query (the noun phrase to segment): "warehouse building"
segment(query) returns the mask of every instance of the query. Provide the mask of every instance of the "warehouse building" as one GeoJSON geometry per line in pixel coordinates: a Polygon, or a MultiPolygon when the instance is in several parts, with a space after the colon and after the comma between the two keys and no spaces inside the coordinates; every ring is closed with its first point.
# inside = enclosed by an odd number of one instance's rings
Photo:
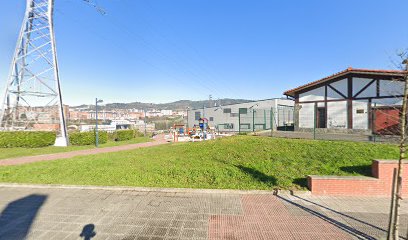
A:
{"type": "Polygon", "coordinates": [[[295,100],[295,131],[309,131],[314,128],[321,129],[321,131],[372,133],[394,133],[398,126],[404,86],[404,71],[390,70],[380,70],[358,69],[348,68],[346,70],[324,78],[284,92],[284,95],[291,97],[295,100]]]}
{"type": "Polygon", "coordinates": [[[208,108],[207,106],[200,109],[187,110],[187,126],[191,128],[198,125],[200,118],[205,118],[208,122],[209,126],[221,132],[245,132],[275,129],[288,130],[293,129],[293,111],[294,101],[290,99],[277,98],[273,99],[269,99],[229,105],[221,105],[208,108]]]}

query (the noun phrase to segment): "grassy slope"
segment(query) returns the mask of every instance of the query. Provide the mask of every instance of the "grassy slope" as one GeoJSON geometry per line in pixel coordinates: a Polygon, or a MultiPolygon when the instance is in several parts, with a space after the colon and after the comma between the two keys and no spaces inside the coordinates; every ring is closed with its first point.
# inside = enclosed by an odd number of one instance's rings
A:
{"type": "MultiPolygon", "coordinates": [[[[2,159],[18,157],[25,156],[29,156],[46,154],[64,152],[79,150],[94,148],[93,144],[86,146],[80,146],[58,147],[53,146],[40,148],[0,148],[0,161],[2,159]]],[[[110,141],[104,144],[100,144],[99,147],[109,147],[136,143],[147,142],[151,139],[143,137],[139,137],[128,141],[122,141],[118,142],[110,141]]]]}
{"type": "Polygon", "coordinates": [[[19,166],[0,167],[0,181],[7,182],[102,185],[207,188],[254,189],[270,189],[274,187],[287,188],[300,188],[305,186],[305,176],[311,174],[334,175],[350,175],[369,174],[371,159],[397,158],[398,150],[396,146],[392,145],[364,143],[320,141],[244,136],[240,136],[204,142],[172,144],[142,149],[105,154],[77,157],[70,159],[37,163],[19,166]]]}

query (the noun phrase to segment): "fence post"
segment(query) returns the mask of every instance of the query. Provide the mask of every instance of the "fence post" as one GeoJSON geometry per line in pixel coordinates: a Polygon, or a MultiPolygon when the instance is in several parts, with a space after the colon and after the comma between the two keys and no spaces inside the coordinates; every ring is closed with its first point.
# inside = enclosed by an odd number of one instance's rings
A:
{"type": "Polygon", "coordinates": [[[270,113],[270,117],[271,125],[270,123],[271,127],[271,138],[273,135],[273,121],[274,123],[273,118],[274,118],[273,107],[271,107],[270,113]]]}
{"type": "Polygon", "coordinates": [[[316,131],[317,119],[317,115],[316,117],[317,113],[317,103],[315,103],[314,110],[314,115],[313,113],[314,117],[313,132],[313,138],[315,141],[316,137],[316,131]]]}
{"type": "Polygon", "coordinates": [[[266,130],[266,111],[264,108],[264,129],[262,130],[266,130]]]}
{"type": "Polygon", "coordinates": [[[238,111],[238,131],[240,135],[241,131],[241,123],[240,116],[241,114],[239,109],[238,111]]]}
{"type": "Polygon", "coordinates": [[[255,109],[253,109],[253,120],[252,118],[253,122],[252,124],[253,128],[253,132],[255,132],[255,109]]]}
{"type": "MultiPolygon", "coordinates": [[[[372,115],[372,129],[373,141],[376,142],[376,135],[375,131],[376,127],[376,121],[375,110],[373,110],[371,107],[372,115]]],[[[376,108],[376,103],[374,103],[374,109],[377,109],[376,108]]]]}

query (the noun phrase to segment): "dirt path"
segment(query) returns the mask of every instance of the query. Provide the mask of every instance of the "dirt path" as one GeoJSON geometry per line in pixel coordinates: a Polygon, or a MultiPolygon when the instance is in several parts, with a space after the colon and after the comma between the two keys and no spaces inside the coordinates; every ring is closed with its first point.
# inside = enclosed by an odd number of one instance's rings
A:
{"type": "Polygon", "coordinates": [[[68,152],[49,154],[43,155],[29,156],[14,158],[0,160],[0,166],[20,165],[23,164],[42,161],[48,161],[53,160],[70,158],[78,156],[98,154],[103,153],[116,152],[135,149],[155,146],[160,145],[167,143],[163,136],[159,135],[151,142],[139,143],[119,146],[100,148],[81,150],[68,152]]]}

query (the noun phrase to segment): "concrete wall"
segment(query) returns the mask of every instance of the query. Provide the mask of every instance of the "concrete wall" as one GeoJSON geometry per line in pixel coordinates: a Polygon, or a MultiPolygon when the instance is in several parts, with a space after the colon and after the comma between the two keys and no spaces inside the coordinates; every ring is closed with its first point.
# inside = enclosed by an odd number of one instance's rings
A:
{"type": "Polygon", "coordinates": [[[347,127],[347,101],[338,101],[334,102],[328,102],[327,105],[327,128],[335,128],[346,129],[347,127]]]}
{"type": "Polygon", "coordinates": [[[298,114],[298,120],[299,118],[298,124],[298,128],[313,128],[314,126],[314,112],[315,104],[313,103],[300,103],[302,104],[298,104],[299,113],[298,114]]]}
{"type": "Polygon", "coordinates": [[[368,130],[369,128],[369,113],[368,104],[369,104],[367,100],[355,100],[352,102],[353,122],[353,129],[357,129],[368,130]]]}

